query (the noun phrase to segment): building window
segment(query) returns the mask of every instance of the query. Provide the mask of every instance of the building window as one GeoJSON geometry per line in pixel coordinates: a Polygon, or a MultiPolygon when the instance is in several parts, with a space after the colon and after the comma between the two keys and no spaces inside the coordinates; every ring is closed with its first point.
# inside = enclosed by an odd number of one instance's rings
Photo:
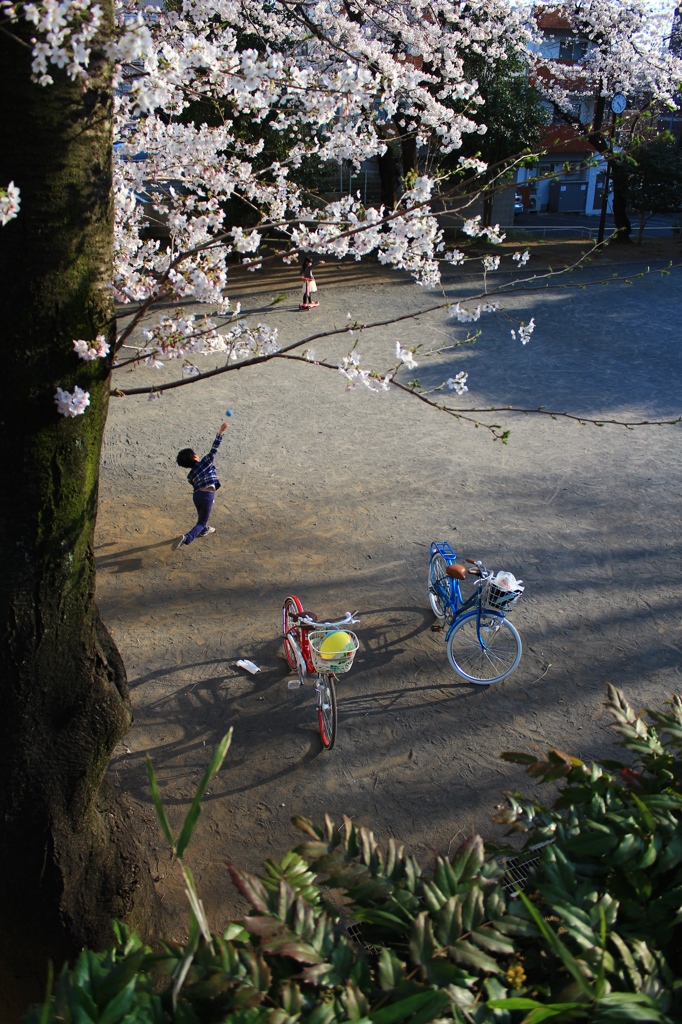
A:
{"type": "Polygon", "coordinates": [[[587,40],[572,36],[560,39],[559,56],[559,60],[567,60],[580,61],[585,57],[587,50],[587,40]]]}

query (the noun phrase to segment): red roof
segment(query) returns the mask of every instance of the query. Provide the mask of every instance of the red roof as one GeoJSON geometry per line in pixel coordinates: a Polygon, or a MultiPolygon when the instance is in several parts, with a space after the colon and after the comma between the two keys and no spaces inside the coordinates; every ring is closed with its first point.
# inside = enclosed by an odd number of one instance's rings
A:
{"type": "Polygon", "coordinates": [[[575,126],[567,124],[549,125],[543,133],[542,144],[552,153],[562,154],[567,153],[573,153],[596,152],[595,147],[579,134],[578,130],[575,126]]]}
{"type": "Polygon", "coordinates": [[[549,30],[554,29],[569,30],[571,25],[567,18],[565,10],[561,7],[553,9],[547,8],[536,8],[536,20],[539,28],[549,30]]]}
{"type": "MultiPolygon", "coordinates": [[[[593,93],[593,87],[586,76],[575,77],[571,75],[562,76],[544,65],[538,65],[530,78],[531,84],[538,85],[538,80],[541,80],[539,87],[555,83],[568,92],[575,96],[593,93]]],[[[562,65],[568,67],[580,67],[580,61],[554,61],[555,66],[562,65]]]]}

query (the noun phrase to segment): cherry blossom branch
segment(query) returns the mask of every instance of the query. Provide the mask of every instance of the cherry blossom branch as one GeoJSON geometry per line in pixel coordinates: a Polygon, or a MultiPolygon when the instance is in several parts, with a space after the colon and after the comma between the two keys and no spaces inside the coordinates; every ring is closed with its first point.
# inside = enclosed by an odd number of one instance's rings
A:
{"type": "MultiPolygon", "coordinates": [[[[495,439],[507,444],[511,431],[502,429],[500,424],[489,424],[465,414],[470,413],[507,412],[522,414],[531,414],[547,416],[555,420],[561,418],[571,420],[583,425],[591,424],[598,427],[609,425],[621,426],[631,430],[638,426],[677,425],[682,423],[682,414],[672,419],[628,421],[599,417],[582,416],[563,411],[549,410],[542,406],[538,407],[494,406],[463,408],[454,409],[432,399],[426,394],[395,379],[394,374],[389,381],[390,385],[416,398],[437,411],[442,412],[454,418],[471,423],[476,427],[482,427],[489,431],[495,439]]],[[[338,366],[327,362],[309,359],[302,355],[291,355],[280,353],[278,357],[318,366],[338,372],[338,366]]],[[[399,369],[400,363],[394,369],[399,369]]]]}
{"type": "MultiPolygon", "coordinates": [[[[113,388],[110,393],[114,398],[146,394],[156,394],[186,386],[230,372],[243,369],[285,356],[312,342],[355,332],[347,326],[340,328],[314,334],[290,344],[276,352],[251,357],[240,362],[223,366],[164,384],[139,387],[130,389],[113,388]]],[[[410,312],[385,320],[358,325],[361,332],[388,326],[447,308],[453,304],[449,300],[424,309],[410,312]]],[[[611,277],[590,282],[561,284],[556,288],[584,288],[592,286],[619,283],[631,283],[632,278],[649,276],[655,273],[669,273],[669,269],[655,270],[648,267],[646,271],[621,277],[611,277]]],[[[494,292],[481,292],[458,301],[469,302],[491,297],[520,282],[503,282],[494,292]]],[[[551,270],[546,274],[532,276],[519,283],[533,282],[568,272],[573,268],[566,267],[562,270],[551,270]]],[[[396,386],[415,394],[421,400],[440,408],[426,395],[420,394],[412,388],[395,382],[396,386]]],[[[549,285],[542,287],[524,287],[523,292],[546,291],[549,285]]],[[[682,264],[671,265],[671,269],[679,269],[682,264]]],[[[536,411],[519,409],[510,411],[536,411]]],[[[481,424],[489,429],[494,429],[486,424],[481,424]]],[[[466,411],[490,411],[483,409],[466,411]]]]}

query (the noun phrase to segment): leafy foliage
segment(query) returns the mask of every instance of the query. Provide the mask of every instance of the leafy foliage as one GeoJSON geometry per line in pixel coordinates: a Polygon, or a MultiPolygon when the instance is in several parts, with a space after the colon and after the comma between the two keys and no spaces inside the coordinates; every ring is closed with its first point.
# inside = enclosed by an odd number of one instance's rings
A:
{"type": "MultiPolygon", "coordinates": [[[[346,818],[340,827],[327,817],[321,827],[302,817],[292,819],[307,838],[278,863],[267,861],[260,877],[230,866],[230,875],[251,909],[219,935],[209,933],[187,868],[191,926],[187,944],[163,943],[159,953],[149,950],[118,924],[116,946],[101,954],[84,951],[72,969],[63,970],[47,1003],[29,1013],[27,1024],[219,1024],[333,1024],[337,1021],[383,1024],[420,1024],[450,1020],[462,1024],[538,1024],[543,1020],[596,1022],[679,1022],[682,1012],[681,932],[682,918],[682,702],[675,696],[666,711],[635,715],[620,692],[610,686],[607,701],[630,762],[610,760],[590,765],[554,749],[543,758],[519,752],[501,755],[508,761],[524,764],[533,779],[559,783],[559,797],[548,807],[515,793],[496,818],[526,836],[524,850],[485,850],[480,836],[469,837],[451,857],[437,857],[427,871],[393,839],[381,850],[371,832],[346,818]],[[509,881],[509,857],[536,861],[524,892],[509,881]],[[342,912],[325,896],[325,886],[341,892],[342,912]]],[[[168,841],[176,853],[189,839],[197,814],[194,803],[176,844],[168,828],[168,841]]],[[[225,738],[202,783],[216,772],[227,747],[225,738]]]]}
{"type": "Polygon", "coordinates": [[[626,197],[629,206],[640,213],[642,226],[647,216],[678,212],[682,207],[682,152],[676,139],[668,133],[662,133],[636,151],[635,155],[627,163],[627,190],[626,197]]]}

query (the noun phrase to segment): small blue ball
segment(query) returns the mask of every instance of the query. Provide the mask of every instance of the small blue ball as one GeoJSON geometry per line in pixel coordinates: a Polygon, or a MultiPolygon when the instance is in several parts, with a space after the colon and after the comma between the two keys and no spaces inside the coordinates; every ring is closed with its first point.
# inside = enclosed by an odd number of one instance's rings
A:
{"type": "Polygon", "coordinates": [[[225,414],[227,417],[231,417],[233,414],[233,410],[229,409],[228,408],[225,412],[225,414]]]}

